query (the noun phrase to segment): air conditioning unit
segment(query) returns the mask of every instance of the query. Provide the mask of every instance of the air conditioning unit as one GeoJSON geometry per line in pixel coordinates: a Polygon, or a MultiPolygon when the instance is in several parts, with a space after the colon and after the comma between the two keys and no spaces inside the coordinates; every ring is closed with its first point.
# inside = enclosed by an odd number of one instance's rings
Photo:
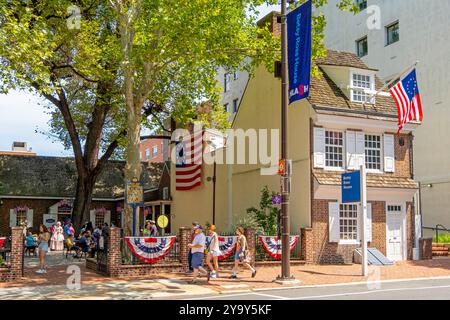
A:
{"type": "Polygon", "coordinates": [[[169,189],[168,187],[164,187],[163,190],[163,200],[169,200],[169,189]]]}

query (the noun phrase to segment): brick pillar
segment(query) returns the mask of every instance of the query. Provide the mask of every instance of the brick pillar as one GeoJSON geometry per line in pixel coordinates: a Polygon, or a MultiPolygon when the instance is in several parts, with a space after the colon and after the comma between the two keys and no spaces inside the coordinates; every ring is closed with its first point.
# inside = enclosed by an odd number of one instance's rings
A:
{"type": "Polygon", "coordinates": [[[305,261],[305,263],[310,264],[314,263],[313,242],[313,229],[311,228],[302,228],[301,231],[301,253],[302,257],[305,261]]]}
{"type": "Polygon", "coordinates": [[[255,240],[256,242],[256,237],[255,230],[249,228],[245,230],[245,236],[247,240],[248,249],[250,253],[251,261],[250,265],[254,266],[255,265],[256,257],[256,245],[255,240]]]}
{"type": "Polygon", "coordinates": [[[191,243],[191,228],[187,227],[181,227],[179,230],[179,241],[180,251],[179,249],[180,255],[180,262],[182,265],[182,267],[186,272],[189,268],[189,264],[188,257],[189,249],[188,244],[191,243]]]}
{"type": "Polygon", "coordinates": [[[419,241],[419,249],[420,259],[423,260],[427,260],[432,259],[432,238],[420,238],[419,241]]]}
{"type": "Polygon", "coordinates": [[[24,246],[23,227],[13,227],[11,233],[12,234],[10,260],[10,269],[11,279],[15,279],[23,276],[23,254],[24,246]]]}
{"type": "Polygon", "coordinates": [[[121,229],[116,227],[111,227],[108,242],[107,273],[112,277],[119,275],[119,269],[122,262],[121,249],[121,229]]]}

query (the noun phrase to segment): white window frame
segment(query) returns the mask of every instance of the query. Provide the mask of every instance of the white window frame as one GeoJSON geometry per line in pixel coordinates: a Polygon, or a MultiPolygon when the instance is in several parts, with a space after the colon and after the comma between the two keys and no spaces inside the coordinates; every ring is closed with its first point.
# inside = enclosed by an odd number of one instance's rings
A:
{"type": "Polygon", "coordinates": [[[366,167],[366,172],[371,173],[383,173],[384,171],[384,143],[383,134],[368,132],[363,132],[364,134],[364,164],[366,167]],[[378,136],[380,139],[380,169],[376,169],[368,168],[366,164],[366,148],[365,144],[367,135],[372,136],[378,136]]]}
{"type": "Polygon", "coordinates": [[[343,130],[328,128],[324,128],[324,142],[325,150],[324,157],[325,165],[324,170],[331,171],[345,171],[346,165],[346,132],[343,130]],[[326,141],[326,136],[327,132],[338,132],[342,134],[342,166],[340,167],[327,166],[327,154],[326,150],[327,146],[326,141]]]}
{"type": "MultiPolygon", "coordinates": [[[[374,73],[368,70],[356,69],[354,69],[350,71],[350,100],[353,102],[358,103],[362,103],[365,101],[358,101],[354,100],[354,96],[353,96],[355,91],[359,91],[367,95],[367,99],[370,95],[370,93],[364,93],[364,91],[375,91],[375,77],[374,73]],[[357,87],[354,84],[353,76],[355,75],[368,76],[369,78],[370,84],[370,88],[367,88],[357,87]]],[[[368,103],[375,103],[375,99],[373,97],[372,101],[368,101],[368,103]]]]}
{"type": "Polygon", "coordinates": [[[158,145],[154,145],[153,147],[152,145],[152,158],[156,158],[156,157],[158,154],[158,145]],[[156,149],[156,154],[155,151],[155,147],[156,149]]]}
{"type": "Polygon", "coordinates": [[[16,226],[21,226],[21,222],[19,222],[19,214],[24,214],[25,216],[22,222],[24,222],[28,220],[28,209],[26,210],[18,210],[17,209],[15,218],[16,226]]]}
{"type": "Polygon", "coordinates": [[[239,105],[239,99],[233,99],[233,103],[232,101],[233,105],[232,108],[234,108],[230,111],[233,111],[230,113],[237,113],[239,105]]]}
{"type": "Polygon", "coordinates": [[[360,216],[359,218],[360,211],[360,207],[359,203],[343,203],[339,202],[339,235],[340,237],[339,244],[359,244],[360,242],[360,234],[359,230],[360,228],[359,224],[360,216]],[[356,220],[356,239],[342,239],[342,233],[340,229],[341,227],[341,219],[342,221],[341,214],[341,206],[349,206],[352,205],[356,206],[356,218],[351,220],[356,220]]]}
{"type": "Polygon", "coordinates": [[[150,150],[151,149],[147,148],[145,150],[145,160],[149,160],[150,158],[150,150]]]}
{"type": "Polygon", "coordinates": [[[225,93],[231,90],[231,74],[229,72],[225,72],[224,77],[224,91],[225,93]]]}

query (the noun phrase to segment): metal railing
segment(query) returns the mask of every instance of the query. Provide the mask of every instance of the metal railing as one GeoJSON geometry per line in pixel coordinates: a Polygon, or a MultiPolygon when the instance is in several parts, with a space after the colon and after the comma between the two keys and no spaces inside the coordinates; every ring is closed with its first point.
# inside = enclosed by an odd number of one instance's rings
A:
{"type": "Polygon", "coordinates": [[[450,229],[449,229],[444,226],[440,224],[438,224],[434,227],[426,227],[422,226],[422,229],[433,230],[435,233],[435,241],[438,242],[439,242],[439,232],[443,232],[450,233],[450,229]]]}

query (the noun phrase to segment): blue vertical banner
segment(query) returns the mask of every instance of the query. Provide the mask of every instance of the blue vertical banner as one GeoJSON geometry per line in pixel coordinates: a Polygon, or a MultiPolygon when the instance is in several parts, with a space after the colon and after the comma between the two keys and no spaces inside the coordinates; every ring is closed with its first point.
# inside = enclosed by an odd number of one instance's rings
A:
{"type": "Polygon", "coordinates": [[[289,104],[308,97],[310,88],[311,60],[312,32],[312,1],[310,0],[290,12],[287,16],[288,55],[289,75],[289,104]]]}

